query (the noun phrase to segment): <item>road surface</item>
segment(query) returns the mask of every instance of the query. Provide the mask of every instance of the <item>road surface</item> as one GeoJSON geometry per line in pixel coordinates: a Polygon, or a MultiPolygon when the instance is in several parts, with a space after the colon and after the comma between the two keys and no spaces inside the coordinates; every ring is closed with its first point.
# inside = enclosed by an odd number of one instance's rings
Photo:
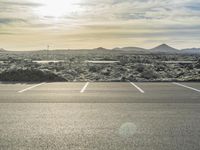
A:
{"type": "Polygon", "coordinates": [[[110,150],[114,149],[119,150],[131,150],[135,149],[142,150],[200,150],[200,83],[107,83],[83,83],[46,83],[22,84],[0,83],[0,149],[33,149],[37,150],[50,149],[59,149],[63,150],[70,149],[75,150],[79,149],[84,150],[93,149],[101,150],[103,149],[110,150]]]}

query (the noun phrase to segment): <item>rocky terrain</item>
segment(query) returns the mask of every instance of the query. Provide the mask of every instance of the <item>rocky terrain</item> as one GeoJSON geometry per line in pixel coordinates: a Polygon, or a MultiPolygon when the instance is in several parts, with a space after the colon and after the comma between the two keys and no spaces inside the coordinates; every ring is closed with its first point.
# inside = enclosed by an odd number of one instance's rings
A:
{"type": "Polygon", "coordinates": [[[145,49],[135,48],[137,47],[116,48],[112,50],[108,50],[103,48],[99,48],[91,50],[62,50],[46,51],[48,50],[29,52],[10,52],[3,50],[0,54],[0,80],[3,81],[32,82],[39,81],[37,82],[46,81],[94,81],[141,81],[200,81],[200,58],[198,53],[187,54],[177,53],[178,50],[164,44],[148,51],[152,52],[145,52],[145,49]],[[132,50],[133,48],[138,50],[136,51],[132,50]]]}

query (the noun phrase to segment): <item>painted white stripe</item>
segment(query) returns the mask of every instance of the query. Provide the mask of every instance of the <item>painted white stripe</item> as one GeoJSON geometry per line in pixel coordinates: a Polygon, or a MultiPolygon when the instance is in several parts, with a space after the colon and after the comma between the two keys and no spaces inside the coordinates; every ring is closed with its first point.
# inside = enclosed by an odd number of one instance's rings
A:
{"type": "Polygon", "coordinates": [[[132,82],[129,83],[134,86],[136,88],[142,93],[145,93],[142,89],[132,82]]]}
{"type": "Polygon", "coordinates": [[[87,82],[81,90],[80,93],[84,93],[86,89],[89,84],[89,82],[87,82]]]}
{"type": "Polygon", "coordinates": [[[18,91],[18,93],[22,93],[26,91],[30,90],[34,88],[42,85],[46,83],[41,83],[36,85],[35,85],[27,88],[20,91],[18,91]]]}
{"type": "Polygon", "coordinates": [[[186,86],[186,85],[174,82],[173,83],[173,84],[187,88],[193,90],[197,92],[200,92],[200,90],[197,89],[189,86],[186,86]]]}

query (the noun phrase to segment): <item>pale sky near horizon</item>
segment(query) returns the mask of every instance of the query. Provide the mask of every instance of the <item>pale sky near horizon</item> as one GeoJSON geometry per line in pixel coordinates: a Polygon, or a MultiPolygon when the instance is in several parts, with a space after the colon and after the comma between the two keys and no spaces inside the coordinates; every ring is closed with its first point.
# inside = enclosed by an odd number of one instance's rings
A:
{"type": "Polygon", "coordinates": [[[109,48],[131,46],[136,46],[146,48],[151,48],[160,44],[165,43],[177,48],[200,47],[200,3],[196,0],[0,0],[0,48],[11,50],[34,50],[45,49],[49,44],[51,49],[64,49],[89,48],[102,47],[109,48]]]}

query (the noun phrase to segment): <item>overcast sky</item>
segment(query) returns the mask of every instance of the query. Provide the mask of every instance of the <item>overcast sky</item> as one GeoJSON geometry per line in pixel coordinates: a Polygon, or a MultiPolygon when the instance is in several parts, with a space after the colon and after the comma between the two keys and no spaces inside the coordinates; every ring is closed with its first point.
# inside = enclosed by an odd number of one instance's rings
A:
{"type": "Polygon", "coordinates": [[[197,0],[0,0],[0,47],[12,50],[30,50],[45,49],[49,44],[51,49],[70,48],[87,48],[104,47],[109,48],[129,46],[137,46],[146,48],[150,48],[163,43],[168,44],[177,48],[196,47],[200,47],[200,2],[197,0]]]}

